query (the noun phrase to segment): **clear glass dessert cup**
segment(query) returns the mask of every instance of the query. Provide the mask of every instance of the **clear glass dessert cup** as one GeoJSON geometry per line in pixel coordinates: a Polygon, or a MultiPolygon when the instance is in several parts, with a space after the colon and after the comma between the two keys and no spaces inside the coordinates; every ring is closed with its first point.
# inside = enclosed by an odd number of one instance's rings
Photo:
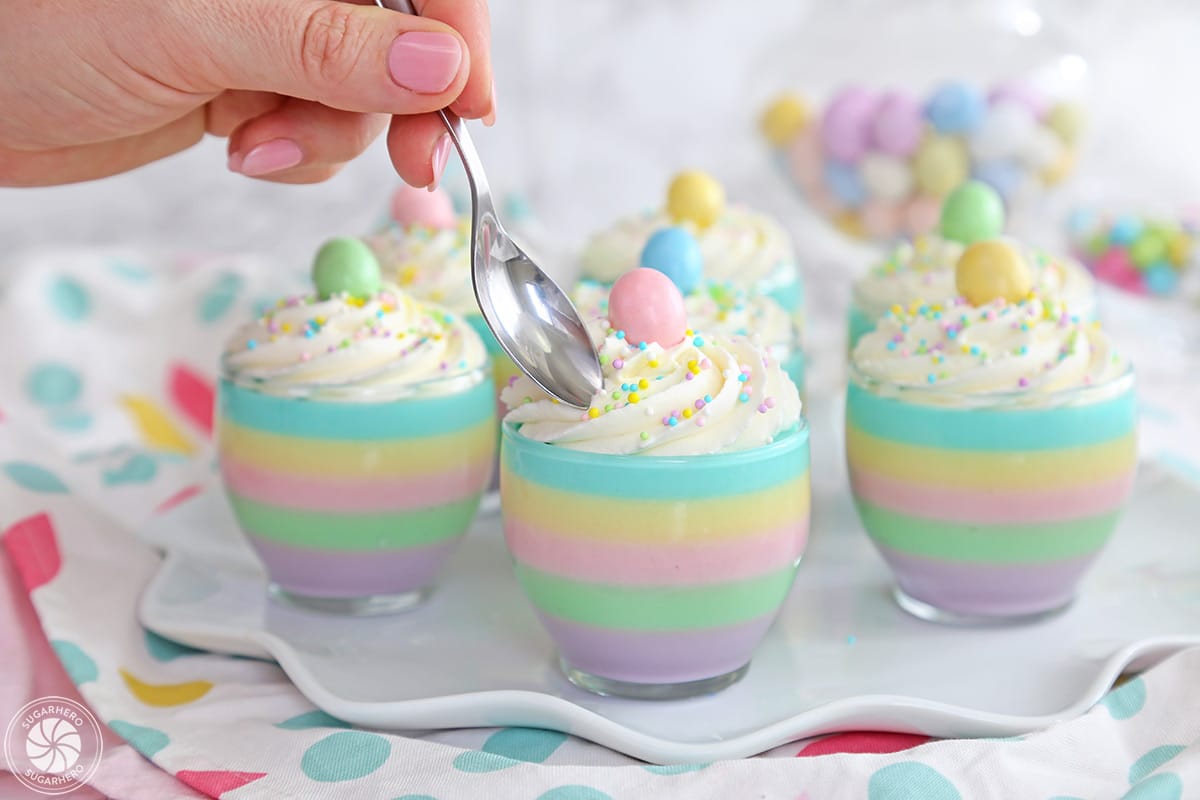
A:
{"type": "Polygon", "coordinates": [[[218,399],[218,446],[221,476],[236,520],[264,566],[274,595],[303,607],[335,613],[365,615],[404,610],[420,603],[472,522],[492,474],[496,447],[494,392],[488,363],[471,372],[404,385],[271,385],[223,370],[218,399]]]}
{"type": "Polygon", "coordinates": [[[854,500],[864,528],[896,579],[895,598],[906,611],[931,621],[965,624],[1020,622],[1041,618],[1065,609],[1075,598],[1078,584],[1109,539],[1131,491],[1137,466],[1135,379],[1132,369],[1104,384],[1045,393],[1013,392],[979,395],[898,386],[869,378],[851,366],[846,405],[846,454],[854,500]]]}
{"type": "Polygon", "coordinates": [[[520,585],[559,652],[562,669],[571,682],[593,693],[651,699],[671,699],[711,693],[734,684],[747,672],[753,652],[782,608],[807,542],[810,504],[809,434],[803,421],[765,446],[733,453],[676,457],[602,454],[569,450],[523,437],[513,423],[503,423],[501,488],[505,535],[520,585]]]}

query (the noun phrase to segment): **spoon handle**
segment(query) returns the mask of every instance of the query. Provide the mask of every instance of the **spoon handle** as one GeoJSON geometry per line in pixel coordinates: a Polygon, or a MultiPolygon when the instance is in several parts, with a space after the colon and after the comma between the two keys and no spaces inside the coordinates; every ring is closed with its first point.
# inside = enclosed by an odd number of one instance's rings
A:
{"type": "MultiPolygon", "coordinates": [[[[457,115],[447,109],[442,109],[436,112],[442,120],[462,160],[472,195],[472,200],[477,216],[483,208],[493,209],[490,188],[480,159],[464,121],[457,115]]],[[[419,16],[410,0],[375,0],[380,7],[415,16],[419,16]]]]}

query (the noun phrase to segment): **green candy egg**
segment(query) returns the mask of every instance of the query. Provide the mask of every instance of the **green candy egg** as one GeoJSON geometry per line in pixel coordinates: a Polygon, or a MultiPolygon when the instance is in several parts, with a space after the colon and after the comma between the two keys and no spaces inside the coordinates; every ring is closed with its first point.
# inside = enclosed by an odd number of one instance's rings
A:
{"type": "Polygon", "coordinates": [[[1129,255],[1134,264],[1141,269],[1146,269],[1156,262],[1167,259],[1169,242],[1161,230],[1152,227],[1145,230],[1131,245],[1129,249],[1129,255]]]}
{"type": "Polygon", "coordinates": [[[321,299],[326,299],[343,292],[355,298],[365,299],[377,293],[381,287],[381,272],[379,263],[373,252],[363,241],[353,238],[334,238],[325,243],[316,254],[312,270],[313,283],[321,299]]]}
{"type": "Polygon", "coordinates": [[[969,181],[962,184],[949,195],[943,203],[940,222],[940,231],[943,237],[967,245],[999,237],[1004,228],[1005,218],[1003,201],[997,192],[986,184],[978,181],[969,181]]]}

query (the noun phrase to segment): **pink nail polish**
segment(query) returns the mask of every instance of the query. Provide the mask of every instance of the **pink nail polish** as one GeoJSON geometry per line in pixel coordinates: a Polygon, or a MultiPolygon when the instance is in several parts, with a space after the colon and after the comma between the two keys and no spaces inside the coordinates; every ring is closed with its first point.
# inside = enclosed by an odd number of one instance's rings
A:
{"type": "MultiPolygon", "coordinates": [[[[254,147],[243,157],[238,171],[247,176],[263,176],[294,167],[302,162],[303,154],[299,146],[293,140],[281,138],[268,141],[254,147]]],[[[230,162],[232,167],[234,156],[231,156],[230,162]]]]}
{"type": "Polygon", "coordinates": [[[452,144],[449,134],[443,134],[438,140],[434,148],[432,158],[432,167],[434,177],[432,183],[428,186],[428,190],[432,192],[436,190],[440,182],[441,177],[447,164],[452,144]]]}
{"type": "Polygon", "coordinates": [[[401,34],[391,44],[388,55],[388,69],[393,80],[402,87],[414,92],[425,94],[437,94],[447,89],[456,77],[463,58],[462,50],[458,39],[450,34],[418,31],[401,34]]]}

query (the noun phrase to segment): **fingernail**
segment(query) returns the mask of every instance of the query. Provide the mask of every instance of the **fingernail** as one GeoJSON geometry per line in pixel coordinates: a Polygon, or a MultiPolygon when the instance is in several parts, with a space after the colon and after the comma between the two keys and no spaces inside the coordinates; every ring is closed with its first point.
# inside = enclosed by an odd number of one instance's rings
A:
{"type": "Polygon", "coordinates": [[[303,159],[303,154],[299,146],[293,140],[281,138],[268,141],[254,147],[241,158],[240,165],[235,166],[236,153],[230,156],[230,168],[247,176],[260,176],[274,173],[297,166],[303,159]]]}
{"type": "Polygon", "coordinates": [[[428,186],[428,190],[432,192],[436,190],[440,182],[441,177],[444,171],[450,154],[451,142],[449,134],[443,134],[437,142],[433,151],[432,160],[432,167],[434,177],[432,183],[428,186]]]}
{"type": "Polygon", "coordinates": [[[448,88],[454,80],[462,63],[463,55],[458,39],[450,34],[433,32],[410,32],[402,34],[395,39],[390,47],[388,57],[388,67],[391,77],[398,85],[414,92],[426,94],[437,94],[448,88]]]}
{"type": "Polygon", "coordinates": [[[495,82],[493,77],[491,85],[491,110],[482,119],[483,124],[487,127],[491,127],[495,124],[496,118],[497,106],[495,82]]]}

